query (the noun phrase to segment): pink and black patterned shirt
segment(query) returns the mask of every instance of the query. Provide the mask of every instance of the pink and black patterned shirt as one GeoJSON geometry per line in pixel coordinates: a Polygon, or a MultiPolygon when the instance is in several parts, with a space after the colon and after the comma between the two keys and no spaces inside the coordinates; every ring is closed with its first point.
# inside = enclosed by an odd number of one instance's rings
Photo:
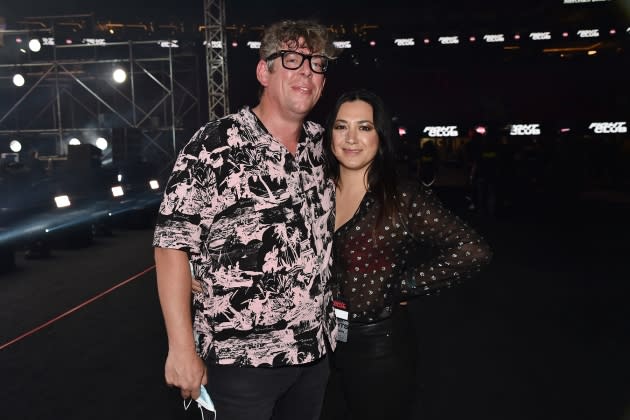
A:
{"type": "Polygon", "coordinates": [[[334,186],[323,174],[322,126],[306,121],[294,156],[270,134],[247,106],[236,113],[209,123],[200,129],[183,148],[177,158],[160,208],[153,243],[155,247],[183,250],[189,254],[196,278],[202,280],[204,292],[194,295],[194,326],[199,353],[211,363],[226,365],[275,367],[308,363],[319,359],[326,354],[325,340],[335,346],[336,323],[332,307],[330,277],[334,203],[334,186]]]}

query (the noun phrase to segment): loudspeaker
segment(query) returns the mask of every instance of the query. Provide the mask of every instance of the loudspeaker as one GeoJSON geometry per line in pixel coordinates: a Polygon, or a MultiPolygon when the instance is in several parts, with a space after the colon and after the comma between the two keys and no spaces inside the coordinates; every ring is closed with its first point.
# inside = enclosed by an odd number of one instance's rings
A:
{"type": "Polygon", "coordinates": [[[70,169],[87,169],[100,167],[102,154],[101,150],[92,144],[80,144],[78,145],[69,145],[68,150],[67,163],[70,169]]]}

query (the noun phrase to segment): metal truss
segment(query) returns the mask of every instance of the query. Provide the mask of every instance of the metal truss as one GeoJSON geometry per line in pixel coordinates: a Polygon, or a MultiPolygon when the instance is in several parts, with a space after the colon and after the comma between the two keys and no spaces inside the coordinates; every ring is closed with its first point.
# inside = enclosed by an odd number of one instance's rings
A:
{"type": "Polygon", "coordinates": [[[225,0],[204,0],[204,15],[207,81],[209,112],[209,118],[212,120],[223,116],[229,113],[228,83],[227,50],[225,28],[225,0]]]}
{"type": "Polygon", "coordinates": [[[12,64],[0,64],[0,81],[4,80],[0,88],[0,138],[32,138],[32,143],[55,139],[55,154],[62,155],[66,153],[68,137],[73,136],[93,137],[112,135],[115,130],[132,129],[136,134],[134,149],[141,154],[135,158],[161,162],[169,165],[179,147],[178,140],[184,141],[190,137],[191,128],[197,129],[200,124],[199,80],[197,76],[199,64],[198,56],[193,53],[181,53],[172,41],[130,41],[85,45],[61,45],[49,46],[47,60],[12,64]],[[114,84],[111,75],[116,66],[127,70],[128,80],[122,84],[114,84]],[[22,89],[9,86],[12,75],[18,72],[23,73],[28,82],[22,89]]]}

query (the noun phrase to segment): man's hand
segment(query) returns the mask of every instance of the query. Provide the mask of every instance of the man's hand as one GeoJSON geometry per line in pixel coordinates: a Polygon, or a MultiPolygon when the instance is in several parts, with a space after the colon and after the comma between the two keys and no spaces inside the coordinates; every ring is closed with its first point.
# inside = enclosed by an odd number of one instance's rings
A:
{"type": "Polygon", "coordinates": [[[167,385],[178,387],[180,390],[182,398],[186,399],[190,398],[197,399],[200,393],[200,385],[207,385],[207,372],[205,364],[196,352],[188,352],[190,351],[179,352],[169,351],[165,365],[165,377],[167,385]]]}
{"type": "Polygon", "coordinates": [[[165,365],[165,377],[167,384],[180,388],[182,397],[186,399],[191,397],[195,399],[200,395],[200,385],[207,383],[205,364],[196,352],[191,315],[191,276],[187,254],[183,251],[161,248],[155,248],[155,255],[158,293],[167,331],[169,351],[165,365]]]}

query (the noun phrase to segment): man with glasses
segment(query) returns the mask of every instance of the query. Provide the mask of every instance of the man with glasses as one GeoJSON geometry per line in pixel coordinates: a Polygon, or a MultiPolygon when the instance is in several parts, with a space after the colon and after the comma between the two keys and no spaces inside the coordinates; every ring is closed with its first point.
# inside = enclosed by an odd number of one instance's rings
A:
{"type": "Polygon", "coordinates": [[[270,25],[263,35],[256,75],[262,89],[259,104],[211,122],[200,129],[184,147],[178,156],[160,208],[154,238],[158,290],[167,331],[169,350],[165,366],[166,383],[180,388],[182,398],[198,398],[201,386],[205,385],[221,420],[318,419],[328,375],[327,346],[335,346],[336,326],[329,284],[333,220],[333,184],[323,176],[322,126],[304,120],[321,96],[329,61],[336,56],[326,27],[307,21],[286,21],[270,25]],[[194,328],[191,316],[191,270],[202,289],[194,294],[194,328]]]}

